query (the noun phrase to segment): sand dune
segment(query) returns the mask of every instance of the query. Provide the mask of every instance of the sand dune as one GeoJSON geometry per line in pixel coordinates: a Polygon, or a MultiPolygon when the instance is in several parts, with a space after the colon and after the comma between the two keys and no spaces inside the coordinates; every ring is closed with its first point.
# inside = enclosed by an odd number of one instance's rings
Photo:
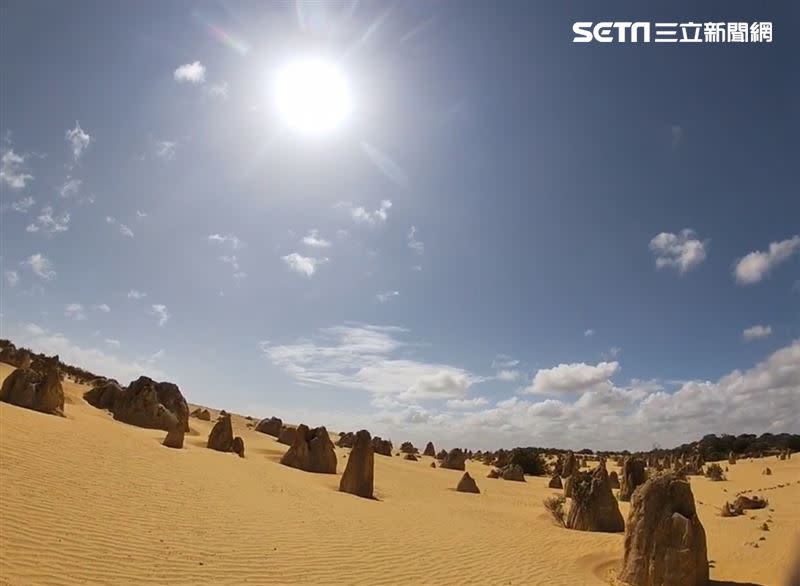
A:
{"type": "MultiPolygon", "coordinates": [[[[337,448],[339,475],[314,475],[277,464],[287,447],[246,427],[246,419],[234,416],[234,430],[245,439],[247,459],[204,448],[212,423],[192,419],[184,450],[171,450],[159,445],[165,434],[120,423],[81,400],[85,387],[67,382],[67,418],[51,416],[0,403],[0,583],[5,584],[508,584],[604,584],[622,555],[623,536],[569,531],[554,526],[541,504],[544,497],[558,492],[547,488],[547,478],[529,478],[526,484],[485,479],[488,467],[472,461],[466,464],[483,493],[477,496],[453,491],[462,472],[429,468],[430,458],[421,457],[419,462],[375,456],[376,502],[337,492],[348,450],[337,448]]],[[[800,455],[789,461],[741,461],[730,469],[728,482],[713,483],[693,476],[692,485],[708,538],[713,580],[779,585],[788,571],[800,524],[800,455]],[[745,488],[768,497],[771,507],[736,518],[719,518],[719,505],[745,488]],[[771,517],[770,532],[759,531],[759,525],[771,517]],[[761,476],[765,464],[773,470],[773,476],[761,476]],[[758,541],[758,549],[743,544],[758,541]]],[[[0,364],[2,379],[13,369],[0,364]]],[[[624,516],[629,504],[621,503],[624,516]]]]}

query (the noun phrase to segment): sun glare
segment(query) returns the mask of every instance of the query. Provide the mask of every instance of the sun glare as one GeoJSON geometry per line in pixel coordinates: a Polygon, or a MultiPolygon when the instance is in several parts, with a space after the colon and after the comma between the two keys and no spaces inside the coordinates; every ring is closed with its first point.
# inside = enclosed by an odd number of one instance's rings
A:
{"type": "Polygon", "coordinates": [[[283,121],[295,131],[308,135],[320,135],[339,128],[351,113],[352,101],[347,81],[341,70],[332,63],[318,59],[307,59],[290,63],[282,67],[277,73],[274,84],[274,97],[279,114],[283,121]]]}

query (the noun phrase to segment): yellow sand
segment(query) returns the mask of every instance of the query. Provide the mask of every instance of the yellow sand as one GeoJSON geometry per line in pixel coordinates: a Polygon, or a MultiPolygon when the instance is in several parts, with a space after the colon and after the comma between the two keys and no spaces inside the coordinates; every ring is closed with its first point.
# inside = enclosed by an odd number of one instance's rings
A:
{"type": "MultiPolygon", "coordinates": [[[[603,584],[622,556],[623,536],[570,531],[554,526],[541,504],[544,497],[558,492],[546,488],[547,478],[529,478],[526,484],[486,479],[487,467],[474,461],[466,464],[483,493],[477,496],[453,491],[462,472],[430,468],[430,457],[414,461],[375,456],[376,502],[337,492],[347,450],[336,449],[340,459],[339,475],[316,475],[284,467],[277,462],[287,447],[247,428],[245,418],[234,417],[235,433],[244,436],[247,459],[206,449],[205,442],[213,423],[190,420],[194,431],[181,451],[161,447],[164,432],[137,428],[116,421],[82,401],[84,387],[67,382],[66,419],[0,404],[0,584],[369,584],[603,584]]],[[[731,468],[729,482],[714,483],[695,477],[691,482],[708,537],[712,579],[778,585],[787,571],[800,523],[800,454],[790,461],[743,461],[731,468]],[[716,515],[721,503],[743,489],[757,490],[783,483],[792,485],[762,492],[772,508],[725,520],[716,515]],[[774,519],[767,533],[757,528],[768,517],[774,519]],[[765,535],[757,550],[743,544],[765,535]],[[773,476],[760,475],[766,463],[772,468],[773,476]]],[[[0,379],[13,370],[2,364],[0,379]]]]}

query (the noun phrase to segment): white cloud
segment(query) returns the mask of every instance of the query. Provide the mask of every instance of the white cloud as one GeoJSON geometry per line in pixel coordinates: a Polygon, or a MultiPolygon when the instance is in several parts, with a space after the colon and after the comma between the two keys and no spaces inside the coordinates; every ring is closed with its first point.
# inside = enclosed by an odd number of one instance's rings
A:
{"type": "Polygon", "coordinates": [[[5,273],[5,281],[9,287],[15,287],[18,283],[20,279],[18,272],[14,270],[6,270],[5,273]]]}
{"type": "Polygon", "coordinates": [[[41,231],[49,236],[52,236],[59,233],[65,232],[69,229],[70,215],[67,211],[59,215],[55,215],[52,206],[47,206],[41,210],[40,214],[35,221],[26,227],[26,231],[30,233],[35,233],[41,231]]]}
{"type": "Polygon", "coordinates": [[[123,236],[131,238],[135,236],[133,232],[127,225],[117,221],[113,216],[106,216],[106,223],[117,226],[118,230],[123,236]]]}
{"type": "Polygon", "coordinates": [[[228,83],[223,81],[219,83],[210,85],[207,89],[208,95],[212,97],[224,100],[229,97],[229,88],[228,83]]]}
{"type": "Polygon", "coordinates": [[[355,413],[293,412],[294,420],[335,421],[337,429],[357,429],[363,426],[384,437],[396,437],[422,443],[433,438],[437,445],[448,448],[465,445],[474,449],[494,449],[519,445],[557,446],[562,448],[625,449],[635,450],[650,449],[655,441],[665,447],[676,446],[709,433],[727,433],[800,432],[800,421],[793,415],[800,411],[800,340],[776,352],[765,361],[745,371],[735,370],[716,381],[692,381],[681,383],[676,391],[668,393],[658,381],[633,381],[621,388],[604,382],[579,396],[574,403],[552,399],[537,401],[516,397],[466,410],[457,408],[471,401],[463,396],[443,398],[443,411],[404,402],[403,380],[395,381],[379,367],[361,374],[361,366],[369,361],[365,355],[378,365],[407,348],[397,339],[402,330],[383,337],[369,338],[343,332],[329,333],[326,342],[304,340],[293,346],[261,345],[265,354],[301,382],[358,388],[372,392],[372,404],[379,412],[355,413]],[[343,339],[360,349],[348,348],[343,339]],[[458,401],[448,405],[449,398],[458,401]]]}
{"type": "Polygon", "coordinates": [[[20,263],[24,266],[27,266],[35,275],[44,280],[53,280],[57,275],[56,271],[52,269],[52,264],[49,259],[40,253],[34,253],[25,260],[20,263]]]}
{"type": "Polygon", "coordinates": [[[32,175],[24,171],[27,155],[19,155],[11,148],[2,148],[0,159],[0,183],[5,183],[9,188],[17,190],[25,188],[29,182],[35,178],[32,175]]]}
{"type": "Polygon", "coordinates": [[[146,292],[142,292],[134,289],[131,289],[128,293],[127,295],[128,299],[133,299],[138,300],[147,297],[147,293],[146,292]]]}
{"type": "Polygon", "coordinates": [[[617,346],[613,346],[606,352],[602,352],[601,354],[603,358],[607,360],[616,358],[620,356],[622,352],[621,348],[617,346]]]}
{"type": "Polygon", "coordinates": [[[317,229],[311,229],[307,235],[303,239],[303,243],[309,246],[317,248],[327,248],[331,246],[331,242],[320,237],[317,229]]]}
{"type": "Polygon", "coordinates": [[[74,303],[72,304],[68,304],[65,308],[64,314],[67,318],[75,320],[82,320],[86,319],[86,315],[83,306],[80,304],[74,303]]]}
{"type": "Polygon", "coordinates": [[[119,340],[115,339],[108,339],[108,338],[104,340],[105,344],[106,344],[113,347],[118,348],[121,346],[121,342],[119,340]]]}
{"type": "Polygon", "coordinates": [[[21,328],[10,327],[9,335],[16,343],[30,348],[37,352],[42,352],[49,355],[58,355],[63,362],[84,368],[99,375],[112,377],[120,381],[123,385],[141,375],[146,375],[161,381],[167,377],[162,370],[156,367],[153,360],[138,360],[131,362],[122,359],[98,349],[80,347],[67,338],[64,334],[48,332],[36,324],[28,324],[21,328]]]}
{"type": "Polygon", "coordinates": [[[281,258],[291,270],[309,277],[313,276],[316,271],[318,266],[328,261],[327,257],[319,259],[311,257],[305,257],[296,252],[294,252],[281,258]]]}
{"type": "Polygon", "coordinates": [[[159,327],[164,326],[169,319],[170,315],[169,314],[166,306],[162,304],[153,304],[151,307],[151,313],[158,317],[158,323],[159,327]]]}
{"type": "Polygon", "coordinates": [[[593,329],[588,329],[584,331],[584,337],[590,337],[594,336],[595,332],[595,330],[593,329]]]}
{"type": "Polygon", "coordinates": [[[239,269],[238,257],[235,255],[224,255],[218,258],[223,262],[230,265],[234,271],[238,271],[239,269]]]}
{"type": "Polygon", "coordinates": [[[681,274],[685,273],[702,263],[707,255],[708,241],[700,241],[693,230],[686,228],[678,234],[663,232],[657,235],[650,241],[649,248],[656,255],[656,268],[674,268],[681,274]]]}
{"type": "Polygon", "coordinates": [[[492,368],[497,369],[505,369],[515,367],[521,362],[507,355],[503,354],[499,354],[492,360],[492,368]]]}
{"type": "Polygon", "coordinates": [[[181,65],[174,70],[173,76],[175,81],[196,84],[202,84],[206,78],[206,68],[198,60],[191,63],[181,65]]]}
{"type": "Polygon", "coordinates": [[[160,141],[155,141],[154,146],[154,150],[155,156],[163,160],[171,160],[175,159],[177,143],[173,141],[164,140],[160,141]]]}
{"type": "Polygon", "coordinates": [[[107,304],[103,303],[104,304],[99,304],[94,306],[94,309],[103,313],[109,313],[111,310],[109,306],[107,304]]]}
{"type": "Polygon", "coordinates": [[[800,251],[800,235],[796,235],[791,238],[778,242],[774,242],[769,245],[769,250],[765,252],[760,251],[752,252],[737,261],[734,272],[736,280],[739,284],[746,285],[757,283],[767,276],[775,267],[791,258],[796,253],[800,251]]]}
{"type": "Polygon", "coordinates": [[[295,344],[277,346],[264,341],[259,346],[267,358],[302,383],[364,390],[376,395],[393,395],[396,399],[407,402],[417,399],[445,399],[462,397],[471,385],[483,379],[463,369],[443,364],[413,360],[405,356],[410,348],[399,336],[408,332],[398,327],[355,324],[321,329],[315,340],[302,340],[295,344]]]}
{"type": "Polygon", "coordinates": [[[400,295],[399,291],[387,291],[385,292],[379,293],[376,295],[376,299],[383,304],[387,303],[392,298],[400,295]]]}
{"type": "Polygon", "coordinates": [[[468,410],[487,405],[489,401],[483,397],[476,397],[471,399],[451,399],[446,401],[446,408],[458,410],[468,410]]]}
{"type": "Polygon", "coordinates": [[[762,339],[769,337],[772,333],[772,328],[768,324],[767,326],[761,325],[755,325],[751,327],[746,329],[741,333],[745,341],[750,341],[762,339]]]}
{"type": "Polygon", "coordinates": [[[353,219],[357,223],[361,223],[366,224],[372,227],[385,223],[388,218],[388,211],[392,206],[391,200],[382,200],[379,208],[373,211],[368,211],[362,206],[354,207],[350,204],[346,202],[341,202],[336,206],[348,209],[353,219]]]}
{"type": "Polygon", "coordinates": [[[24,196],[18,200],[13,202],[10,207],[15,211],[21,213],[27,213],[30,208],[35,204],[35,199],[31,196],[24,196]]]}
{"type": "Polygon", "coordinates": [[[552,368],[538,370],[533,379],[532,385],[523,390],[522,393],[549,393],[553,392],[570,393],[588,391],[603,383],[608,383],[609,379],[619,371],[619,362],[613,362],[602,362],[596,365],[581,363],[561,364],[552,368]]]}
{"type": "Polygon", "coordinates": [[[413,271],[418,272],[422,271],[422,265],[413,265],[409,268],[413,271]]]}
{"type": "Polygon", "coordinates": [[[499,380],[506,382],[516,381],[522,377],[522,373],[517,370],[504,369],[499,371],[498,372],[496,378],[499,380]]]}
{"type": "Polygon", "coordinates": [[[244,243],[236,236],[232,234],[223,235],[214,233],[208,236],[208,240],[213,243],[230,246],[231,248],[236,249],[242,247],[244,243]]]}
{"type": "Polygon", "coordinates": [[[412,250],[418,254],[424,254],[424,243],[416,239],[416,226],[411,226],[407,236],[408,247],[412,250]]]}
{"type": "Polygon", "coordinates": [[[79,194],[82,188],[82,183],[83,183],[81,179],[73,178],[68,176],[59,191],[59,196],[62,198],[69,198],[79,194]]]}
{"type": "Polygon", "coordinates": [[[136,212],[137,218],[142,219],[146,217],[147,217],[147,213],[143,212],[144,211],[137,210],[136,212]]]}
{"type": "Polygon", "coordinates": [[[83,153],[88,147],[92,141],[92,137],[81,128],[79,123],[77,120],[74,128],[66,131],[65,138],[72,150],[74,161],[77,162],[83,153]]]}

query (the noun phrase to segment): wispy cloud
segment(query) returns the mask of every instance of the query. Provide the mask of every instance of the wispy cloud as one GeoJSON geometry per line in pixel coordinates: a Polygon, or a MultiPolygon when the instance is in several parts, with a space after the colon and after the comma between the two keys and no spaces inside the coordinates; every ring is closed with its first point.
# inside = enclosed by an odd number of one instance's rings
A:
{"type": "Polygon", "coordinates": [[[117,221],[114,217],[110,216],[106,216],[106,222],[117,227],[119,231],[123,236],[131,238],[135,236],[133,232],[127,225],[117,221]]]}
{"type": "Polygon", "coordinates": [[[772,334],[772,327],[769,325],[755,325],[751,327],[746,329],[741,333],[745,341],[752,341],[757,340],[764,339],[768,337],[772,334]]]}
{"type": "Polygon", "coordinates": [[[207,93],[210,97],[225,100],[229,97],[229,87],[228,83],[223,81],[219,83],[213,84],[207,87],[207,93]]]}
{"type": "Polygon", "coordinates": [[[198,61],[194,61],[194,62],[181,65],[174,70],[173,75],[175,81],[183,83],[200,84],[204,83],[206,79],[206,67],[198,61]]]}
{"type": "Polygon", "coordinates": [[[489,403],[487,399],[483,397],[476,397],[469,399],[451,399],[446,401],[446,407],[450,409],[461,410],[466,410],[475,409],[479,407],[487,405],[489,403]]]}
{"type": "Polygon", "coordinates": [[[331,242],[325,239],[320,237],[319,231],[315,229],[311,229],[308,233],[303,239],[303,243],[308,246],[316,248],[327,248],[331,246],[331,242]]]}
{"type": "Polygon", "coordinates": [[[686,228],[678,234],[662,232],[654,237],[650,242],[649,247],[656,257],[656,267],[660,269],[665,268],[675,268],[681,275],[696,267],[704,261],[707,255],[708,241],[700,241],[693,230],[686,228]]]}
{"type": "Polygon", "coordinates": [[[595,332],[595,330],[593,329],[588,329],[584,331],[584,337],[590,337],[594,336],[595,332]]]}
{"type": "Polygon", "coordinates": [[[127,295],[128,299],[132,299],[137,300],[147,297],[147,293],[133,289],[129,290],[129,291],[127,295]]]}
{"type": "Polygon", "coordinates": [[[399,296],[401,292],[394,290],[396,291],[388,291],[376,294],[376,298],[380,303],[384,304],[393,298],[399,296]]]}
{"type": "Polygon", "coordinates": [[[415,226],[411,226],[407,236],[408,247],[412,250],[418,254],[424,254],[424,243],[416,239],[416,234],[417,230],[415,226]]]}
{"type": "Polygon", "coordinates": [[[20,264],[27,267],[38,277],[44,280],[53,280],[57,275],[56,271],[53,269],[51,261],[47,257],[40,253],[36,253],[31,255],[20,264]]]}
{"type": "Polygon", "coordinates": [[[66,306],[64,312],[65,317],[78,321],[86,319],[86,315],[84,309],[82,305],[77,303],[73,303],[66,306]]]}
{"type": "Polygon", "coordinates": [[[388,212],[392,205],[391,200],[382,200],[378,209],[369,212],[365,207],[361,206],[355,207],[348,202],[339,202],[336,206],[348,210],[351,216],[356,223],[365,224],[372,227],[386,223],[388,216],[388,212]]]}
{"type": "Polygon", "coordinates": [[[158,317],[158,324],[160,328],[166,324],[170,317],[166,306],[162,304],[152,304],[151,307],[151,313],[157,317],[158,317]]]}
{"type": "Polygon", "coordinates": [[[790,259],[796,253],[800,252],[800,235],[796,235],[791,238],[778,242],[772,242],[767,252],[759,251],[752,252],[737,261],[734,272],[737,283],[747,285],[757,283],[766,277],[774,268],[790,259]]]}
{"type": "Polygon", "coordinates": [[[317,258],[304,256],[296,252],[293,252],[288,255],[281,257],[287,266],[293,271],[304,275],[310,277],[314,275],[318,266],[328,261],[327,257],[319,259],[317,258]]]}
{"type": "Polygon", "coordinates": [[[14,287],[18,284],[20,279],[19,274],[16,270],[7,270],[4,274],[6,284],[10,287],[14,287]]]}
{"type": "Polygon", "coordinates": [[[25,164],[28,156],[18,154],[10,147],[4,146],[0,152],[0,183],[3,183],[11,189],[17,190],[25,188],[34,178],[31,174],[25,171],[25,164]]]}
{"type": "Polygon", "coordinates": [[[73,161],[77,162],[93,140],[91,136],[82,129],[78,121],[76,121],[75,127],[66,131],[65,134],[65,138],[71,149],[73,156],[73,161]]]}
{"type": "Polygon", "coordinates": [[[107,304],[103,303],[104,304],[99,304],[94,306],[94,309],[103,313],[108,313],[112,310],[111,309],[107,304]]]}
{"type": "Polygon", "coordinates": [[[34,222],[30,224],[26,227],[26,231],[30,233],[42,232],[49,236],[52,236],[59,233],[65,232],[69,229],[70,215],[68,212],[64,212],[59,215],[55,214],[52,206],[46,206],[41,211],[34,222]]]}
{"type": "Polygon", "coordinates": [[[24,196],[19,199],[15,201],[10,204],[10,208],[14,211],[20,213],[27,213],[31,207],[35,204],[35,199],[31,196],[24,196]]]}
{"type": "Polygon", "coordinates": [[[158,140],[154,142],[154,153],[157,158],[164,160],[174,160],[176,153],[177,143],[173,141],[163,140],[158,140]]]}
{"type": "Polygon", "coordinates": [[[267,358],[299,381],[305,383],[364,390],[376,395],[392,395],[399,401],[410,402],[421,399],[440,399],[461,398],[471,386],[482,379],[466,370],[444,364],[414,360],[406,357],[411,346],[400,338],[408,331],[398,327],[369,325],[344,325],[321,329],[313,340],[300,340],[296,344],[278,345],[262,342],[260,348],[267,358]]]}
{"type": "Polygon", "coordinates": [[[244,243],[236,236],[232,234],[223,235],[216,233],[208,236],[208,240],[213,243],[230,246],[231,248],[236,249],[242,247],[244,243]]]}
{"type": "Polygon", "coordinates": [[[72,176],[68,176],[59,190],[59,196],[62,198],[70,198],[79,194],[82,188],[83,183],[81,179],[70,177],[72,176]]]}

